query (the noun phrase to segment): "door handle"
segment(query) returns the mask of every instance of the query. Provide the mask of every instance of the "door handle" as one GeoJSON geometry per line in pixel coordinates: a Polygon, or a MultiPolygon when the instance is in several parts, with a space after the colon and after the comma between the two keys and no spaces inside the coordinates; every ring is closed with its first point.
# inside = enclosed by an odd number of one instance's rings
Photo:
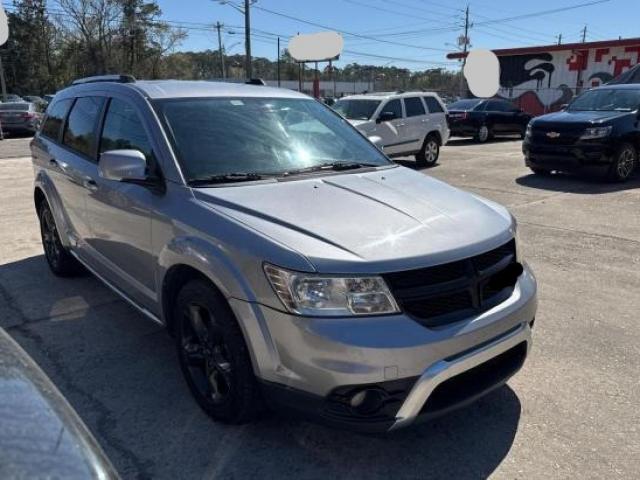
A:
{"type": "Polygon", "coordinates": [[[89,190],[93,191],[97,190],[98,186],[94,179],[90,177],[85,177],[83,181],[83,186],[89,190]]]}

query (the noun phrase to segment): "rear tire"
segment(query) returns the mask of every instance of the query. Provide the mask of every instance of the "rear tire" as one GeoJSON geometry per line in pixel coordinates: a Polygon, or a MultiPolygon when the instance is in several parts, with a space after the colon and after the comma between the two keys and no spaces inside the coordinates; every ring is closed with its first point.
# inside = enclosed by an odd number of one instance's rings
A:
{"type": "Polygon", "coordinates": [[[638,162],[638,153],[632,144],[628,143],[623,143],[617,150],[608,175],[610,180],[616,182],[622,182],[626,181],[631,177],[637,166],[638,162]]]}
{"type": "Polygon", "coordinates": [[[481,125],[476,133],[474,137],[475,140],[480,143],[484,143],[489,140],[493,136],[491,131],[489,127],[486,125],[481,125]]]}
{"type": "Polygon", "coordinates": [[[38,211],[42,243],[46,259],[52,272],[57,276],[64,277],[68,277],[75,276],[84,272],[84,268],[69,252],[62,244],[60,238],[58,230],[50,207],[46,201],[42,201],[38,211]]]}
{"type": "Polygon", "coordinates": [[[416,163],[418,167],[432,167],[437,163],[439,156],[440,143],[435,135],[429,134],[426,138],[419,153],[415,155],[416,163]]]}
{"type": "Polygon", "coordinates": [[[182,287],[176,299],[173,315],[176,334],[176,346],[181,369],[191,392],[200,407],[214,420],[230,424],[241,424],[253,420],[261,409],[262,404],[258,385],[254,375],[248,350],[238,323],[226,302],[219,292],[204,280],[192,280],[182,287]]]}

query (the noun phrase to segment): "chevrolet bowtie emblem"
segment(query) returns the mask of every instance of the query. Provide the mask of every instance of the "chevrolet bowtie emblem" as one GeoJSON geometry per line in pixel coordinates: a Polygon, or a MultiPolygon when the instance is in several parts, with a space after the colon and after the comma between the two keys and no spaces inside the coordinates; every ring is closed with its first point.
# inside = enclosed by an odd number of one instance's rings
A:
{"type": "Polygon", "coordinates": [[[560,133],[556,132],[550,132],[546,133],[546,136],[553,139],[558,138],[560,135],[560,133]]]}

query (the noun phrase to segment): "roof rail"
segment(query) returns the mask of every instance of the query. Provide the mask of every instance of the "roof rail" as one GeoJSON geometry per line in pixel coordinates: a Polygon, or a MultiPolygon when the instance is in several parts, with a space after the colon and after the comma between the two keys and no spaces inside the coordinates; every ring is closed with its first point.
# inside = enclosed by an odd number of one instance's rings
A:
{"type": "Polygon", "coordinates": [[[137,80],[131,75],[108,75],[94,76],[78,79],[73,81],[70,85],[79,85],[84,84],[105,82],[126,83],[133,83],[137,80]]]}
{"type": "Polygon", "coordinates": [[[266,86],[267,84],[263,79],[259,78],[251,78],[253,79],[248,79],[245,83],[245,84],[262,86],[266,86]]]}

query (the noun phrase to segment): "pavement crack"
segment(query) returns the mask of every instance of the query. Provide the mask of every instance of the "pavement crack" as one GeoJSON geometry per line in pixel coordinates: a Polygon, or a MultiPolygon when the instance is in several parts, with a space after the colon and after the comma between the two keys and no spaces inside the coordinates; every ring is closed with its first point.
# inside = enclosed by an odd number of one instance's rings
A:
{"type": "Polygon", "coordinates": [[[520,225],[525,225],[535,227],[544,228],[567,232],[571,233],[575,233],[598,238],[604,238],[614,240],[627,242],[640,245],[640,241],[635,239],[599,233],[567,228],[550,225],[524,221],[519,220],[518,223],[520,225]]]}

